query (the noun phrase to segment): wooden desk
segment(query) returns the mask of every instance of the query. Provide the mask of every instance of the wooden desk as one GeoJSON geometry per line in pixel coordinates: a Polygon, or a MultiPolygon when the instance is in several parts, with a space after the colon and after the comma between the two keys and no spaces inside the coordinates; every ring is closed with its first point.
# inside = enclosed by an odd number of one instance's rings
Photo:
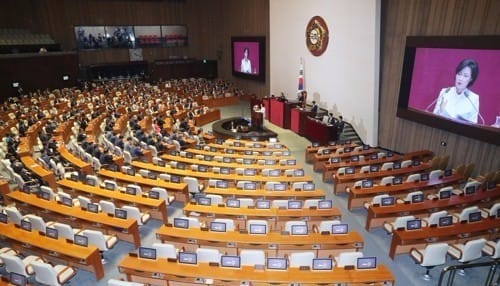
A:
{"type": "Polygon", "coordinates": [[[224,151],[228,149],[232,149],[236,151],[245,152],[243,151],[250,150],[256,152],[273,151],[271,152],[280,151],[290,151],[287,147],[281,143],[254,142],[254,141],[233,140],[227,139],[223,144],[211,143],[206,145],[210,147],[215,147],[220,151],[224,151]],[[279,148],[275,148],[273,144],[279,144],[282,146],[279,148]],[[239,142],[242,146],[235,146],[232,144],[239,142]],[[255,147],[254,144],[260,144],[262,147],[255,147]]]}
{"type": "MultiPolygon", "coordinates": [[[[101,169],[98,174],[103,177],[110,178],[116,181],[119,186],[121,182],[134,184],[138,184],[144,188],[160,187],[166,189],[169,193],[172,192],[175,196],[175,200],[179,201],[184,202],[188,201],[189,197],[187,186],[185,183],[173,183],[165,181],[158,179],[152,180],[154,179],[144,178],[139,175],[131,176],[120,172],[116,172],[104,169],[101,169]]],[[[142,163],[150,166],[154,166],[149,163],[142,163]]]]}
{"type": "Polygon", "coordinates": [[[202,100],[202,103],[207,106],[211,108],[216,107],[233,105],[237,105],[239,102],[239,97],[235,96],[231,96],[227,97],[219,97],[215,98],[211,97],[210,99],[206,100],[202,100]]]}
{"type": "Polygon", "coordinates": [[[289,188],[284,191],[271,191],[263,189],[252,190],[248,190],[240,189],[233,187],[228,187],[227,189],[223,189],[214,187],[208,187],[203,191],[207,194],[214,194],[221,195],[225,197],[248,198],[265,198],[273,200],[274,199],[297,199],[301,200],[310,199],[324,199],[325,195],[323,191],[319,189],[316,189],[312,191],[296,191],[289,188]]]}
{"type": "Polygon", "coordinates": [[[315,147],[311,146],[311,145],[306,147],[305,154],[305,159],[307,163],[311,163],[315,153],[316,155],[319,149],[329,150],[332,152],[330,153],[335,153],[336,150],[340,148],[349,147],[354,148],[360,145],[353,143],[347,143],[349,144],[344,144],[326,145],[322,145],[315,147]]]}
{"type": "Polygon", "coordinates": [[[315,222],[318,226],[320,221],[326,220],[341,219],[341,213],[339,209],[335,207],[328,209],[313,209],[305,208],[294,210],[275,208],[266,209],[246,208],[248,207],[234,208],[214,205],[208,206],[191,203],[187,203],[182,211],[188,216],[192,212],[196,213],[201,217],[207,220],[207,223],[211,221],[215,218],[230,218],[235,220],[235,223],[240,223],[240,225],[246,225],[246,221],[249,219],[261,219],[268,220],[269,228],[272,230],[282,230],[286,221],[293,220],[303,220],[308,222],[310,230],[312,230],[312,226],[315,222]]]}
{"type": "Polygon", "coordinates": [[[225,180],[229,182],[246,181],[252,181],[264,183],[267,182],[283,182],[287,183],[300,182],[312,182],[312,176],[306,175],[299,177],[289,177],[281,175],[282,176],[276,177],[264,176],[260,175],[250,176],[230,174],[222,174],[210,172],[203,172],[193,171],[187,168],[184,170],[176,169],[172,168],[168,165],[164,167],[159,166],[148,163],[134,161],[130,164],[134,167],[147,170],[154,171],[158,173],[165,173],[173,175],[194,177],[203,180],[214,179],[218,179],[225,180]]]}
{"type": "Polygon", "coordinates": [[[59,264],[67,265],[87,271],[92,272],[98,280],[104,277],[104,271],[99,252],[95,246],[84,247],[69,243],[64,238],[52,239],[39,234],[37,230],[29,232],[18,228],[11,223],[6,224],[0,223],[0,231],[2,239],[11,243],[13,248],[23,253],[32,253],[52,262],[59,264]]]}
{"type": "Polygon", "coordinates": [[[262,235],[256,235],[250,234],[245,231],[239,231],[237,226],[235,231],[217,232],[194,228],[187,229],[177,228],[170,225],[163,225],[157,230],[156,237],[165,243],[172,243],[179,249],[183,248],[187,251],[196,251],[197,248],[202,247],[217,248],[223,253],[227,253],[231,255],[238,255],[242,249],[261,249],[265,251],[268,257],[282,257],[286,254],[302,251],[313,251],[316,257],[320,257],[337,256],[340,252],[351,251],[358,251],[364,247],[363,239],[359,233],[352,231],[342,235],[323,234],[310,232],[308,235],[295,235],[283,234],[278,231],[272,232],[262,235]]]}
{"type": "Polygon", "coordinates": [[[332,181],[332,175],[335,174],[338,169],[342,167],[353,167],[357,169],[361,169],[361,166],[368,165],[372,165],[379,164],[381,165],[386,162],[392,162],[401,160],[402,156],[394,154],[392,157],[387,157],[375,159],[370,159],[366,157],[362,160],[356,161],[345,160],[338,163],[331,163],[328,161],[324,163],[323,168],[323,174],[322,181],[327,182],[332,181]]]}
{"type": "Polygon", "coordinates": [[[393,260],[396,254],[407,253],[413,247],[421,247],[427,243],[442,242],[447,242],[452,243],[463,242],[478,237],[484,237],[488,240],[495,240],[499,237],[500,219],[494,218],[483,219],[479,222],[469,223],[456,223],[448,227],[424,227],[419,230],[408,231],[404,230],[395,230],[393,232],[389,254],[389,255],[393,260]]]}
{"type": "Polygon", "coordinates": [[[194,116],[195,125],[200,127],[209,123],[215,121],[219,120],[221,117],[220,110],[218,109],[213,109],[204,114],[194,116]]]}
{"type": "Polygon", "coordinates": [[[403,168],[383,171],[374,172],[362,173],[357,172],[353,174],[339,174],[341,175],[334,174],[332,175],[333,181],[333,193],[336,194],[341,193],[345,193],[347,187],[351,186],[357,181],[365,179],[370,179],[376,181],[378,181],[384,177],[391,176],[405,176],[413,173],[417,173],[428,170],[431,166],[427,163],[423,163],[417,166],[411,166],[403,168]]]}
{"type": "Polygon", "coordinates": [[[39,177],[53,189],[55,190],[57,188],[56,179],[54,173],[51,171],[47,170],[37,163],[35,161],[31,155],[27,155],[20,158],[21,162],[23,163],[25,167],[37,176],[39,177]]]}
{"type": "Polygon", "coordinates": [[[285,285],[289,286],[292,282],[302,285],[316,285],[336,283],[345,283],[348,285],[358,285],[374,283],[376,285],[394,285],[394,276],[385,265],[378,265],[376,269],[372,270],[344,270],[344,268],[335,268],[331,271],[323,271],[301,270],[298,268],[290,268],[284,271],[262,270],[256,269],[252,266],[245,266],[233,269],[215,266],[211,266],[207,263],[200,263],[197,265],[188,265],[175,262],[171,262],[166,259],[149,260],[136,257],[126,256],[119,264],[119,271],[127,275],[127,280],[155,285],[176,285],[175,282],[182,283],[187,283],[187,285],[198,284],[204,284],[210,281],[215,285],[233,285],[240,286],[241,281],[245,281],[251,285],[285,285]]]}
{"type": "Polygon", "coordinates": [[[371,188],[349,188],[348,197],[348,209],[350,210],[355,207],[362,207],[364,202],[370,201],[376,195],[386,193],[390,195],[395,195],[409,192],[411,190],[420,190],[439,187],[441,185],[448,185],[457,184],[464,180],[463,176],[459,174],[453,174],[453,175],[439,179],[432,179],[428,181],[414,182],[405,182],[399,185],[395,185],[385,186],[375,185],[371,188]]]}
{"type": "Polygon", "coordinates": [[[322,145],[326,145],[329,141],[336,141],[338,138],[338,134],[337,127],[333,125],[329,125],[325,124],[321,121],[308,116],[306,119],[306,126],[305,137],[312,142],[318,142],[322,145]]]}
{"type": "Polygon", "coordinates": [[[102,231],[107,234],[115,234],[120,240],[132,243],[136,247],[140,246],[140,236],[137,221],[132,219],[121,219],[109,216],[104,213],[94,213],[83,210],[79,207],[71,207],[60,204],[55,201],[47,201],[37,197],[35,194],[28,194],[18,191],[10,192],[8,197],[17,202],[19,207],[32,213],[38,214],[47,220],[51,220],[68,224],[78,228],[97,229],[102,231]]]}
{"type": "Polygon", "coordinates": [[[453,196],[448,199],[436,200],[425,199],[423,203],[405,204],[395,204],[391,206],[370,206],[367,211],[366,223],[365,227],[369,232],[372,228],[382,226],[385,221],[393,221],[396,217],[408,215],[414,215],[417,217],[426,217],[431,213],[443,210],[449,211],[462,209],[468,206],[475,205],[480,207],[488,205],[500,197],[500,189],[498,186],[497,188],[489,191],[478,190],[475,194],[466,196],[462,195],[457,196],[453,196]]]}
{"type": "MultiPolygon", "coordinates": [[[[294,159],[292,155],[288,156],[276,155],[267,156],[261,155],[248,155],[235,153],[233,154],[218,152],[214,152],[202,150],[200,150],[192,148],[189,148],[184,151],[189,152],[196,154],[207,155],[216,156],[216,155],[225,157],[238,158],[247,158],[255,160],[262,159],[273,159],[277,160],[282,159],[294,159]]],[[[227,149],[231,149],[233,148],[229,148],[227,149]]]]}
{"type": "Polygon", "coordinates": [[[64,143],[60,142],[59,141],[59,145],[57,149],[62,158],[63,158],[67,161],[73,166],[80,170],[83,174],[93,174],[93,170],[91,164],[84,161],[74,155],[65,147],[64,143]]]}
{"type": "Polygon", "coordinates": [[[124,205],[135,205],[143,212],[149,212],[152,218],[160,220],[166,223],[167,221],[167,213],[166,202],[165,200],[153,199],[146,196],[136,195],[131,195],[117,190],[113,191],[102,188],[99,186],[96,187],[87,185],[81,182],[76,182],[68,179],[58,180],[58,185],[66,189],[69,189],[80,194],[88,195],[113,201],[118,208],[124,205]]]}
{"type": "Polygon", "coordinates": [[[365,157],[375,153],[378,153],[380,150],[376,148],[369,148],[371,149],[356,151],[348,152],[344,152],[340,154],[334,154],[336,153],[328,154],[314,154],[313,157],[313,170],[316,171],[322,171],[324,167],[325,162],[329,160],[332,157],[340,157],[342,161],[343,160],[352,156],[357,156],[361,155],[365,156],[365,157]]]}

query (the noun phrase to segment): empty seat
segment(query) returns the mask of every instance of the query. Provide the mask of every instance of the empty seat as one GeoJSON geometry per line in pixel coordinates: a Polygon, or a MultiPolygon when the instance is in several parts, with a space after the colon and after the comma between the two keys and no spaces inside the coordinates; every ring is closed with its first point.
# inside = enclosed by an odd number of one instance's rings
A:
{"type": "Polygon", "coordinates": [[[152,248],[156,249],[157,258],[174,259],[178,258],[177,257],[177,250],[173,244],[161,243],[152,243],[152,248]]]}
{"type": "Polygon", "coordinates": [[[62,223],[56,222],[50,226],[54,228],[57,230],[58,234],[58,236],[69,240],[74,240],[74,235],[78,233],[81,230],[72,228],[70,225],[62,223]]]}
{"type": "MultiPolygon", "coordinates": [[[[451,244],[448,250],[448,254],[459,262],[464,263],[468,263],[477,259],[481,258],[482,254],[482,249],[486,243],[486,239],[480,238],[481,239],[470,240],[463,244],[460,243],[456,244],[451,244]]],[[[465,275],[465,270],[464,272],[462,268],[457,274],[465,275]]]]}
{"type": "Polygon", "coordinates": [[[407,222],[410,220],[414,220],[416,218],[412,215],[408,215],[408,216],[397,217],[394,222],[385,222],[383,226],[387,233],[391,235],[394,230],[402,229],[405,229],[406,227],[407,222]]]}
{"type": "Polygon", "coordinates": [[[102,211],[103,212],[105,213],[114,215],[115,214],[115,210],[116,208],[113,202],[106,200],[100,200],[99,203],[100,206],[102,211]]]}
{"type": "Polygon", "coordinates": [[[213,220],[213,222],[224,223],[226,226],[226,231],[234,231],[235,229],[235,227],[233,219],[219,218],[217,218],[213,220]]]}
{"type": "Polygon", "coordinates": [[[304,266],[308,266],[306,267],[312,268],[312,262],[315,257],[315,256],[314,252],[295,252],[290,254],[289,259],[289,266],[292,268],[298,268],[304,266]]]}
{"type": "Polygon", "coordinates": [[[207,194],[205,197],[210,199],[211,203],[211,205],[215,205],[224,204],[224,201],[222,196],[220,195],[211,194],[207,194]]]}
{"type": "Polygon", "coordinates": [[[381,167],[381,171],[385,171],[392,170],[394,165],[394,162],[387,162],[383,163],[381,167]]]}
{"type": "Polygon", "coordinates": [[[421,178],[420,174],[412,174],[408,176],[406,180],[407,183],[420,181],[420,176],[421,178]]]}
{"type": "Polygon", "coordinates": [[[48,285],[59,286],[64,284],[69,281],[72,277],[76,275],[76,270],[69,266],[62,265],[58,265],[52,266],[51,264],[40,261],[34,261],[30,263],[35,273],[35,280],[40,283],[44,285],[48,285]]]}
{"type": "Polygon", "coordinates": [[[482,250],[482,251],[485,255],[489,256],[493,259],[499,259],[500,257],[500,240],[495,241],[487,241],[484,246],[482,250]]]}
{"type": "Polygon", "coordinates": [[[30,214],[28,214],[24,216],[24,220],[28,220],[31,224],[32,230],[35,230],[40,232],[45,233],[46,229],[46,227],[51,225],[55,222],[48,222],[46,223],[42,217],[36,215],[30,214]]]}
{"type": "Polygon", "coordinates": [[[338,220],[327,220],[325,221],[321,221],[319,227],[319,232],[322,233],[327,232],[331,233],[332,227],[332,225],[340,224],[341,222],[338,220]]]}
{"type": "Polygon", "coordinates": [[[97,230],[83,229],[80,234],[86,236],[88,239],[88,244],[93,245],[98,248],[101,253],[102,263],[106,265],[107,261],[103,256],[104,252],[114,247],[118,240],[116,236],[114,235],[106,235],[104,234],[100,231],[97,230]]]}
{"type": "Polygon", "coordinates": [[[254,200],[251,198],[238,198],[238,199],[240,203],[240,207],[245,207],[254,206],[254,200]]]}
{"type": "Polygon", "coordinates": [[[165,200],[167,204],[169,204],[175,200],[175,196],[171,195],[169,195],[166,189],[159,187],[155,187],[151,188],[150,192],[157,192],[160,200],[165,200]]]}
{"type": "Polygon", "coordinates": [[[271,206],[274,208],[287,208],[288,206],[288,200],[282,199],[275,199],[277,200],[273,200],[271,206]]]}
{"type": "Polygon", "coordinates": [[[285,228],[284,230],[289,233],[292,233],[292,230],[293,226],[298,226],[307,225],[306,221],[286,221],[285,224],[285,228]]]}
{"type": "Polygon", "coordinates": [[[3,262],[5,266],[5,271],[8,273],[14,272],[24,276],[28,278],[30,276],[34,273],[33,269],[30,264],[35,261],[39,261],[43,260],[40,257],[32,255],[22,258],[18,256],[7,253],[0,253],[0,258],[3,262]]]}
{"type": "Polygon", "coordinates": [[[336,257],[335,258],[336,266],[339,267],[352,266],[356,266],[357,264],[357,259],[364,256],[362,252],[342,252],[336,257]]]}
{"type": "Polygon", "coordinates": [[[434,266],[443,265],[446,261],[446,255],[448,251],[449,247],[447,243],[436,243],[434,244],[429,244],[423,249],[412,248],[409,253],[411,258],[415,260],[415,262],[421,266],[426,268],[426,272],[423,277],[424,280],[431,280],[430,271],[434,266]]]}
{"type": "Polygon", "coordinates": [[[196,250],[197,258],[198,262],[205,263],[219,263],[221,258],[221,255],[218,249],[202,248],[197,248],[196,250]]]}
{"type": "Polygon", "coordinates": [[[364,203],[364,208],[367,209],[371,206],[376,205],[381,205],[381,202],[383,198],[390,197],[388,194],[381,194],[373,197],[371,202],[368,202],[364,203]]]}
{"type": "Polygon", "coordinates": [[[188,192],[193,195],[199,193],[203,191],[204,187],[203,185],[199,183],[197,178],[186,176],[183,179],[184,183],[186,183],[188,187],[188,192]]]}
{"type": "Polygon", "coordinates": [[[149,213],[141,213],[139,209],[137,207],[133,206],[128,206],[126,205],[121,208],[127,212],[127,218],[135,219],[138,223],[138,225],[142,225],[148,222],[151,217],[149,213]]]}
{"type": "Polygon", "coordinates": [[[239,254],[241,261],[241,266],[246,266],[265,265],[266,260],[266,256],[264,251],[263,250],[253,249],[242,249],[239,254]]]}

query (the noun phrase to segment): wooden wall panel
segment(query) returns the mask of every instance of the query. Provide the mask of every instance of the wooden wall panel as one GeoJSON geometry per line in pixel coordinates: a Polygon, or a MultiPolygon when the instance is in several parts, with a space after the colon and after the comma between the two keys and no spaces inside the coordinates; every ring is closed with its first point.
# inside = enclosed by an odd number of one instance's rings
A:
{"type": "Polygon", "coordinates": [[[476,140],[402,119],[396,117],[397,103],[398,99],[406,36],[447,35],[500,35],[500,1],[492,0],[409,0],[405,1],[393,0],[382,0],[382,27],[380,114],[379,135],[379,145],[404,152],[420,149],[431,149],[438,155],[450,155],[450,167],[473,162],[476,166],[474,175],[500,169],[500,147],[495,145],[476,140]],[[441,146],[441,141],[448,142],[446,147],[441,146]]]}

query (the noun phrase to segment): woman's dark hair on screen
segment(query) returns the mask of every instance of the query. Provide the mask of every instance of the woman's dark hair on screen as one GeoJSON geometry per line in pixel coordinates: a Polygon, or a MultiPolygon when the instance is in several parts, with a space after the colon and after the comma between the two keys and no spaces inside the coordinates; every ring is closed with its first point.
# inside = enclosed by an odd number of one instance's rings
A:
{"type": "Polygon", "coordinates": [[[471,59],[463,59],[459,64],[456,69],[456,74],[457,74],[466,67],[469,67],[471,70],[471,80],[468,84],[467,87],[468,87],[472,86],[475,81],[476,80],[479,73],[479,70],[478,65],[476,61],[471,59]]]}

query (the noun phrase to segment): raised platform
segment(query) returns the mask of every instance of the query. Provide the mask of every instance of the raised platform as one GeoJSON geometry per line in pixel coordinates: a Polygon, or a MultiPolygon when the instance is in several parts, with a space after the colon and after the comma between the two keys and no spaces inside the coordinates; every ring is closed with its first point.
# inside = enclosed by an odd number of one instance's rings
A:
{"type": "Polygon", "coordinates": [[[259,129],[255,129],[251,128],[251,123],[248,119],[240,117],[232,117],[230,118],[222,119],[212,124],[212,130],[215,135],[219,137],[227,139],[227,138],[242,139],[261,141],[265,141],[273,137],[277,137],[276,133],[264,127],[259,129]]]}

